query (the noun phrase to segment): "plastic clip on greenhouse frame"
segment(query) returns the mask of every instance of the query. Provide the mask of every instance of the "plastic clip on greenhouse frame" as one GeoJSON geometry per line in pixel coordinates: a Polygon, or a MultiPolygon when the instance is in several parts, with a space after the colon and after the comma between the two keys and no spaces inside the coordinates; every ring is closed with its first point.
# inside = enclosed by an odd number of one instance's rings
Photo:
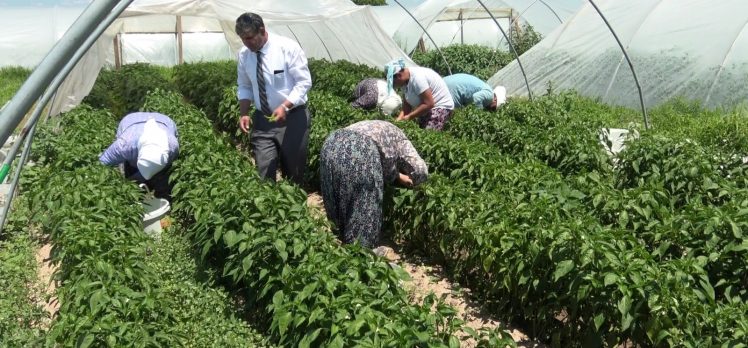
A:
{"type": "MultiPolygon", "coordinates": [[[[0,215],[0,235],[4,227],[4,224],[12,202],[14,192],[18,182],[22,168],[28,155],[38,119],[41,113],[60,85],[82,57],[108,27],[129,5],[133,0],[120,1],[113,1],[117,3],[113,8],[93,8],[93,2],[86,9],[45,58],[21,88],[22,89],[29,83],[35,92],[41,93],[41,88],[37,88],[33,84],[36,80],[30,81],[34,75],[44,74],[41,79],[48,80],[47,75],[51,75],[54,70],[40,68],[46,64],[60,65],[54,59],[59,59],[56,50],[65,50],[62,54],[69,57],[63,61],[65,63],[55,76],[44,93],[39,99],[32,115],[27,122],[18,138],[9,152],[0,170],[0,182],[4,181],[9,171],[12,162],[22,141],[26,143],[9,188],[6,200],[0,215]],[[107,17],[92,24],[99,24],[94,28],[90,27],[88,11],[109,11],[107,17]],[[77,46],[65,46],[69,35],[84,35],[85,41],[77,46]],[[86,31],[82,30],[77,30],[79,26],[85,26],[86,31]],[[53,60],[50,64],[49,60],[53,60]]],[[[4,108],[0,116],[5,120],[7,108],[4,108]]],[[[19,88],[14,99],[22,92],[19,88]]],[[[20,118],[10,130],[20,123],[20,118]]],[[[97,12],[93,16],[99,17],[101,13],[97,12]]],[[[24,107],[29,110],[30,104],[24,107]]],[[[21,118],[26,112],[20,114],[21,118]]]]}

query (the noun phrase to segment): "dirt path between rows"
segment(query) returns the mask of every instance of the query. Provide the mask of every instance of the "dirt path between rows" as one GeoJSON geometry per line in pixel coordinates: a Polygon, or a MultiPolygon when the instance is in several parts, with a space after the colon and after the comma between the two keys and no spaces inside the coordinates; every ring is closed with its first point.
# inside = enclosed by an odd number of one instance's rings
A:
{"type": "MultiPolygon", "coordinates": [[[[51,251],[52,245],[49,243],[44,243],[37,251],[35,256],[38,267],[38,275],[39,283],[42,287],[43,293],[36,297],[39,302],[46,301],[45,303],[38,303],[44,307],[49,314],[50,321],[54,318],[59,308],[59,303],[55,295],[56,287],[56,283],[52,278],[56,268],[51,261],[51,251]]],[[[48,326],[49,322],[42,325],[48,326]]]]}
{"type": "MultiPolygon", "coordinates": [[[[481,328],[502,328],[508,331],[519,347],[528,348],[546,348],[546,345],[532,340],[521,331],[509,325],[504,324],[484,313],[479,304],[469,299],[469,289],[460,288],[452,284],[440,266],[431,264],[413,256],[398,253],[396,245],[389,245],[385,257],[399,265],[410,275],[411,279],[404,284],[405,288],[415,301],[420,303],[426,295],[432,292],[439,298],[444,298],[445,303],[453,307],[457,312],[457,316],[465,322],[467,327],[477,330],[481,328]]],[[[317,193],[308,194],[307,205],[317,211],[312,214],[325,215],[321,196],[317,193]]],[[[460,347],[469,348],[475,347],[475,342],[470,339],[463,339],[460,347]]]]}

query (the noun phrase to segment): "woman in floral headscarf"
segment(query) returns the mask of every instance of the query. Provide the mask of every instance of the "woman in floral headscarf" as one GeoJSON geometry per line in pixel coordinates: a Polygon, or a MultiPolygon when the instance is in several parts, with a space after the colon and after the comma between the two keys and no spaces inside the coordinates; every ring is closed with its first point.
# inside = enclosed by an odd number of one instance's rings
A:
{"type": "Polygon", "coordinates": [[[401,97],[388,88],[387,82],[383,79],[367,78],[358,83],[354,91],[353,95],[355,99],[350,105],[354,108],[360,108],[366,110],[370,110],[377,109],[383,116],[396,116],[400,109],[402,104],[401,97]]]}
{"type": "Polygon", "coordinates": [[[404,99],[402,110],[396,120],[406,120],[417,119],[421,128],[442,130],[451,117],[454,109],[454,102],[445,82],[440,75],[431,69],[423,67],[406,67],[403,59],[399,58],[385,65],[385,73],[387,77],[388,88],[403,87],[404,99]]]}
{"type": "MultiPolygon", "coordinates": [[[[428,176],[428,167],[402,130],[390,122],[381,120],[359,121],[347,127],[332,132],[324,142],[320,155],[320,185],[326,214],[333,223],[342,242],[347,244],[359,241],[364,247],[375,248],[379,245],[381,232],[384,189],[385,185],[398,184],[404,187],[414,187],[424,182],[428,176]]],[[[374,251],[380,252],[381,248],[374,251]]]]}

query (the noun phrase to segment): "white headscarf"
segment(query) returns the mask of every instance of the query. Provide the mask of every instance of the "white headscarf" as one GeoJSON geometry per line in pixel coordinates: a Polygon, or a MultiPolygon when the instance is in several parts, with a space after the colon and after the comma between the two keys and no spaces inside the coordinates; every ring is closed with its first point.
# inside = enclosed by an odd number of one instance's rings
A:
{"type": "Polygon", "coordinates": [[[151,178],[160,171],[168,164],[169,156],[168,134],[158,124],[154,119],[150,119],[145,123],[143,132],[138,141],[138,154],[137,167],[142,176],[147,180],[151,178]]]}
{"type": "Polygon", "coordinates": [[[506,102],[506,88],[502,86],[496,86],[493,91],[496,97],[497,103],[497,107],[501,105],[506,102]]]}
{"type": "Polygon", "coordinates": [[[385,116],[392,116],[399,111],[402,105],[402,100],[400,96],[396,94],[391,94],[383,100],[380,106],[380,112],[385,116]]]}

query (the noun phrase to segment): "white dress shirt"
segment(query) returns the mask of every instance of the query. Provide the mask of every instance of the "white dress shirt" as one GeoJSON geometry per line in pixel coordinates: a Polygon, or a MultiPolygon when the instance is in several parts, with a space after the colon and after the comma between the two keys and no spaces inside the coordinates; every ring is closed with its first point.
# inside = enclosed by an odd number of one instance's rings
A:
{"type": "MultiPolygon", "coordinates": [[[[295,106],[307,103],[307,94],[312,84],[310,72],[308,68],[307,59],[301,47],[294,41],[282,36],[268,33],[268,40],[260,50],[262,57],[262,68],[266,83],[266,92],[269,106],[271,110],[275,110],[283,101],[288,100],[295,106]]],[[[247,47],[243,47],[238,54],[238,96],[239,100],[247,99],[252,100],[256,108],[259,108],[260,102],[259,91],[257,87],[256,75],[257,59],[256,53],[251,51],[247,47]]]]}

